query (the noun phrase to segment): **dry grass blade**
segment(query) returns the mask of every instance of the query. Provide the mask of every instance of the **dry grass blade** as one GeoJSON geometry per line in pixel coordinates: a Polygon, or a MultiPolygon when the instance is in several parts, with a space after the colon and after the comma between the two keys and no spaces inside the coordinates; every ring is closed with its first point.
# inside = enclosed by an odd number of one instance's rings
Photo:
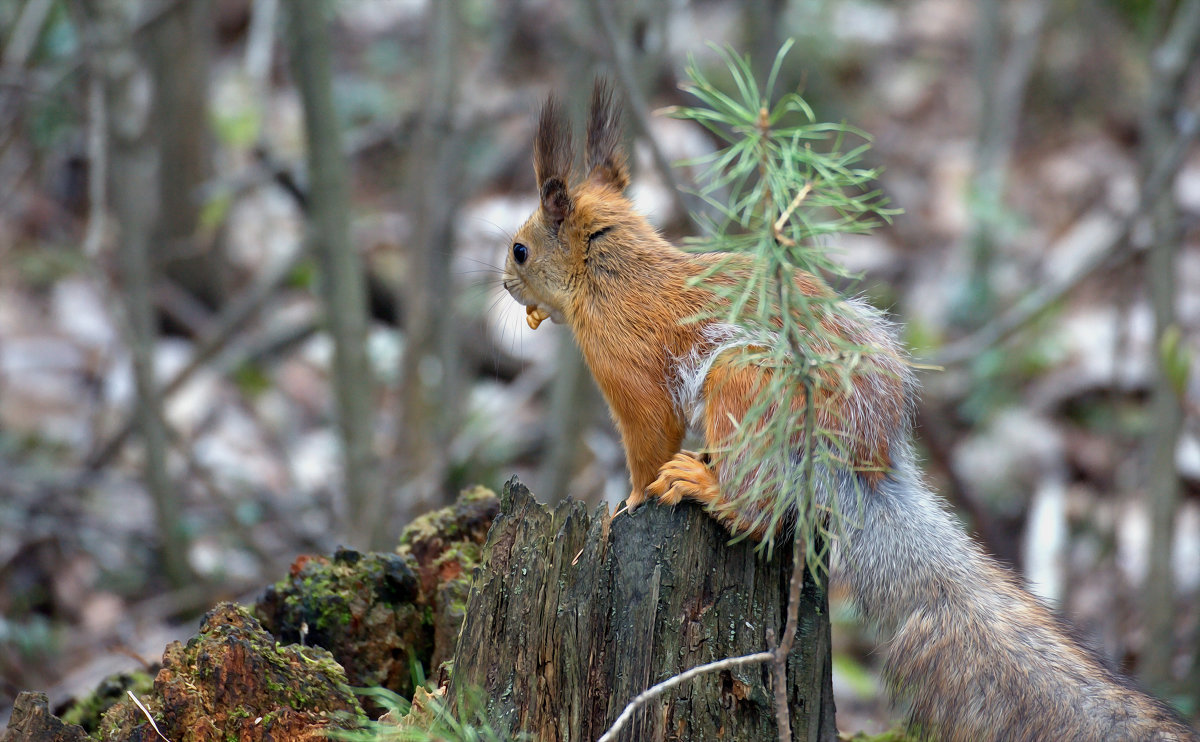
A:
{"type": "Polygon", "coordinates": [[[158,736],[165,742],[172,742],[159,729],[154,719],[149,711],[146,707],[131,690],[127,690],[126,693],[142,712],[158,736]]]}

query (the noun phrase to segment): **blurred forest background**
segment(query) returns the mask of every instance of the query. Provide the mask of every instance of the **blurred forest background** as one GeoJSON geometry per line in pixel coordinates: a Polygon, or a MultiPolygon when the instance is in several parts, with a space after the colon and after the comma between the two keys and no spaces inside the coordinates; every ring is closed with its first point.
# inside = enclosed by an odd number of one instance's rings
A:
{"type": "MultiPolygon", "coordinates": [[[[192,633],[196,616],[220,598],[249,595],[282,575],[297,554],[392,546],[402,524],[476,482],[496,488],[515,472],[542,498],[618,502],[628,491],[621,445],[566,330],[547,323],[535,333],[497,284],[509,236],[536,205],[531,159],[532,123],[546,93],[558,92],[579,118],[594,74],[609,74],[627,98],[637,203],[671,237],[692,234],[689,159],[713,150],[706,131],[662,114],[661,107],[691,103],[676,87],[689,55],[717,79],[722,69],[709,43],[727,44],[766,67],[785,38],[796,37],[780,87],[801,88],[821,119],[852,123],[875,138],[868,162],[883,169],[880,187],[904,213],[874,233],[828,245],[864,279],[852,288],[894,315],[923,370],[916,434],[929,476],[988,550],[1024,573],[1038,593],[1070,615],[1100,653],[1196,718],[1200,702],[1200,382],[1193,363],[1200,325],[1200,1],[1122,0],[626,0],[6,0],[0,7],[0,724],[18,689],[46,689],[57,702],[113,671],[156,660],[166,642],[192,633]]],[[[888,725],[870,642],[836,594],[835,668],[840,727],[850,730],[888,725]]]]}

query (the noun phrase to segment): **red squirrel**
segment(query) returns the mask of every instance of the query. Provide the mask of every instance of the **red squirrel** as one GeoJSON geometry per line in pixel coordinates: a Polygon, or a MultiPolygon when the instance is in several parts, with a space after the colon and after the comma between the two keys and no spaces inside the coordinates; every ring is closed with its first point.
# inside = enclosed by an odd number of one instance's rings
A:
{"type": "MultiPolygon", "coordinates": [[[[1066,740],[1200,740],[1165,705],[1135,689],[1072,639],[1063,623],[972,542],[922,480],[912,453],[909,407],[915,388],[909,364],[886,319],[860,301],[823,302],[822,330],[853,344],[874,348],[854,372],[851,385],[818,385],[843,391],[813,394],[817,421],[852,442],[837,491],[828,495],[858,513],[839,544],[852,593],[863,614],[886,634],[886,674],[894,690],[911,701],[911,727],[935,738],[968,742],[1066,740]]],[[[736,361],[746,347],[731,326],[697,317],[698,311],[718,300],[694,280],[724,256],[681,251],[661,237],[624,195],[630,177],[621,140],[620,107],[607,83],[598,79],[592,94],[582,179],[573,179],[571,134],[561,106],[551,97],[542,108],[534,146],[534,167],[541,204],[515,235],[507,255],[503,285],[526,308],[531,329],[547,318],[570,327],[619,429],[633,486],[626,505],[632,509],[650,497],[671,505],[685,498],[701,503],[732,532],[767,537],[759,514],[771,504],[734,502],[730,440],[771,372],[736,361]],[[689,428],[704,437],[706,455],[679,450],[689,428]]],[[[807,296],[837,299],[818,277],[800,273],[794,282],[807,296]]],[[[804,410],[775,408],[772,414],[802,415],[804,410]]],[[[737,281],[736,259],[723,280],[737,281]]]]}

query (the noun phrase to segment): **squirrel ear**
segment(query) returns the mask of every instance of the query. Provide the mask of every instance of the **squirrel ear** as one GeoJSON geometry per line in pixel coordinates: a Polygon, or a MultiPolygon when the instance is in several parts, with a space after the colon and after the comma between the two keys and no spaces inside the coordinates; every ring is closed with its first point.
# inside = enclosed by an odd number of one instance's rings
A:
{"type": "Polygon", "coordinates": [[[542,208],[556,232],[573,209],[573,203],[566,184],[561,178],[554,177],[546,180],[541,186],[540,195],[542,208]]]}
{"type": "Polygon", "coordinates": [[[611,186],[621,192],[629,185],[629,176],[625,154],[622,148],[621,108],[607,79],[599,77],[595,80],[592,94],[586,144],[588,177],[596,182],[611,186]]]}
{"type": "Polygon", "coordinates": [[[552,96],[544,103],[539,119],[537,135],[534,144],[534,169],[543,208],[556,230],[567,217],[573,206],[568,189],[572,159],[572,150],[570,129],[561,105],[557,99],[552,96]]]}

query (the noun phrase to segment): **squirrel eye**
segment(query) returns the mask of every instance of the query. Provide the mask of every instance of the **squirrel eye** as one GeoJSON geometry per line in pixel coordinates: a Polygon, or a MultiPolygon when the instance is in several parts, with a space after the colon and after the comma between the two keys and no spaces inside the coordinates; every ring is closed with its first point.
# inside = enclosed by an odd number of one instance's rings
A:
{"type": "Polygon", "coordinates": [[[528,248],[524,245],[520,243],[515,243],[512,249],[514,261],[518,264],[523,264],[528,257],[528,248]]]}

